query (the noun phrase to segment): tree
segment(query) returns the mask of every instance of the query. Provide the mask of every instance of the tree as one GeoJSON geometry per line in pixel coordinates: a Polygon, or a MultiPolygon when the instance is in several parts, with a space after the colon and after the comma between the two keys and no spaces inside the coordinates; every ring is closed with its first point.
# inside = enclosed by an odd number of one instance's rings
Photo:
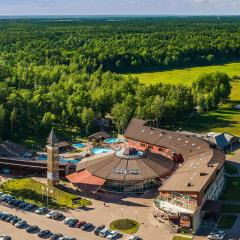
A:
{"type": "Polygon", "coordinates": [[[117,128],[119,133],[123,133],[133,115],[134,110],[135,108],[134,104],[134,100],[132,96],[130,95],[129,94],[125,101],[124,102],[115,104],[113,108],[111,113],[113,117],[113,121],[115,124],[117,128]]]}
{"type": "Polygon", "coordinates": [[[89,131],[93,125],[95,115],[93,110],[91,109],[93,108],[88,108],[84,107],[82,112],[81,115],[81,120],[83,125],[84,125],[86,133],[88,134],[89,131]]]}

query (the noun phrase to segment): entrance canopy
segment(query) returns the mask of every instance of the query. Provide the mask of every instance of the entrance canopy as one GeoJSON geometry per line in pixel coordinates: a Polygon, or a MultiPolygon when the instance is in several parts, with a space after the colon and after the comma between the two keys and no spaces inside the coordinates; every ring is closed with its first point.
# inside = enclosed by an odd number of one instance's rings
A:
{"type": "Polygon", "coordinates": [[[105,179],[100,178],[93,175],[88,171],[86,170],[82,170],[84,171],[76,172],[65,177],[73,184],[76,185],[82,190],[91,191],[91,192],[95,192],[105,183],[105,179]]]}

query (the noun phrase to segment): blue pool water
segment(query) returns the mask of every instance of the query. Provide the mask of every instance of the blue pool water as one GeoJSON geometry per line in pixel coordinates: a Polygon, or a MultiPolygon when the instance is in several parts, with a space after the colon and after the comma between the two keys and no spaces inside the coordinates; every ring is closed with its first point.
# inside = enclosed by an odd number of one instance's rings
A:
{"type": "Polygon", "coordinates": [[[115,138],[109,138],[103,141],[106,143],[111,144],[118,143],[122,143],[126,141],[125,139],[115,138]]]}
{"type": "Polygon", "coordinates": [[[82,143],[76,143],[72,145],[76,148],[82,148],[86,145],[82,143]]]}
{"type": "Polygon", "coordinates": [[[92,150],[91,150],[94,155],[95,155],[103,153],[113,152],[113,150],[108,148],[92,148],[92,150]]]}
{"type": "MultiPolygon", "coordinates": [[[[66,163],[70,162],[74,164],[76,164],[80,161],[79,160],[71,159],[59,158],[60,163],[66,163]]],[[[45,155],[39,155],[37,159],[41,161],[47,161],[47,156],[45,155]]]]}

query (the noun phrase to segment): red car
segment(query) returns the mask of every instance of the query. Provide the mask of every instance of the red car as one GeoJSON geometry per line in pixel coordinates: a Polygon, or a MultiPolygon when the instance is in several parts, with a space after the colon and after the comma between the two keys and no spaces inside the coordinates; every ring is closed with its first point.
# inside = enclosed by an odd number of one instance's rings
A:
{"type": "Polygon", "coordinates": [[[84,221],[78,221],[75,225],[74,227],[77,228],[79,228],[85,224],[87,223],[84,221]]]}

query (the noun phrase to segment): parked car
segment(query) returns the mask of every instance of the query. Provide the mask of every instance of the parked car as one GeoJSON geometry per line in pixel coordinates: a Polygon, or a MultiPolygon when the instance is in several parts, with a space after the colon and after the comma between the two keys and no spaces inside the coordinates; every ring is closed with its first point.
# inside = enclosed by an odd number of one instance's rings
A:
{"type": "Polygon", "coordinates": [[[118,231],[114,230],[112,231],[110,231],[108,235],[105,237],[110,240],[111,240],[115,239],[118,235],[119,234],[118,231]]]}
{"type": "Polygon", "coordinates": [[[46,214],[47,219],[48,218],[52,218],[53,214],[57,211],[52,211],[46,214]]]}
{"type": "Polygon", "coordinates": [[[41,238],[47,238],[51,236],[52,234],[50,230],[41,230],[37,235],[41,238]]]}
{"type": "Polygon", "coordinates": [[[22,219],[17,216],[13,216],[15,217],[11,219],[10,223],[13,224],[13,225],[22,220],[22,219]]]}
{"type": "Polygon", "coordinates": [[[79,228],[85,224],[87,223],[84,221],[78,221],[75,225],[74,227],[79,228]]]}
{"type": "Polygon", "coordinates": [[[28,204],[24,209],[24,210],[29,211],[30,211],[37,207],[35,204],[28,204]]]}
{"type": "Polygon", "coordinates": [[[211,233],[206,237],[210,240],[223,240],[225,236],[225,232],[223,231],[216,231],[211,233]]]}
{"type": "Polygon", "coordinates": [[[23,228],[27,227],[27,222],[23,220],[20,221],[15,224],[15,226],[18,228],[23,228]]]}
{"type": "Polygon", "coordinates": [[[21,203],[17,206],[21,209],[23,209],[28,205],[30,205],[28,203],[24,202],[21,203]]]}
{"type": "Polygon", "coordinates": [[[11,215],[13,214],[8,214],[7,218],[4,219],[4,221],[9,222],[16,216],[11,215]]]}
{"type": "Polygon", "coordinates": [[[12,204],[13,205],[16,207],[21,203],[22,203],[22,201],[17,199],[15,199],[12,204]]]}
{"type": "Polygon", "coordinates": [[[93,224],[89,223],[87,223],[83,225],[82,224],[81,229],[84,231],[88,230],[92,228],[93,228],[93,224]]]}
{"type": "Polygon", "coordinates": [[[64,217],[64,215],[63,214],[59,212],[55,212],[54,214],[53,212],[52,219],[56,220],[60,220],[59,219],[64,217]]]}
{"type": "Polygon", "coordinates": [[[99,233],[99,237],[100,236],[105,238],[110,232],[111,231],[107,228],[102,229],[99,233]]]}
{"type": "Polygon", "coordinates": [[[60,240],[58,239],[64,236],[61,234],[53,234],[50,238],[50,240],[60,240]]]}
{"type": "Polygon", "coordinates": [[[43,215],[48,213],[49,211],[47,207],[41,207],[35,210],[35,212],[36,214],[43,215]]]}
{"type": "Polygon", "coordinates": [[[61,237],[57,240],[76,240],[76,238],[68,237],[69,236],[64,236],[62,237],[61,237]]]}
{"type": "Polygon", "coordinates": [[[10,215],[6,213],[2,213],[0,216],[1,221],[2,220],[4,220],[10,215]]]}
{"type": "Polygon", "coordinates": [[[74,219],[76,218],[70,217],[69,217],[64,220],[64,224],[67,225],[68,224],[70,220],[74,219]]]}
{"type": "Polygon", "coordinates": [[[140,238],[138,236],[132,235],[127,239],[130,240],[140,240],[140,238]]]}
{"type": "Polygon", "coordinates": [[[35,225],[31,225],[33,226],[29,226],[26,230],[27,232],[32,234],[37,232],[40,231],[39,227],[35,225]]]}
{"type": "Polygon", "coordinates": [[[105,227],[105,225],[100,225],[100,226],[96,228],[94,232],[96,234],[94,235],[99,235],[100,231],[104,229],[105,227]]]}
{"type": "Polygon", "coordinates": [[[0,240],[11,240],[12,239],[9,235],[1,234],[0,236],[0,240]]]}
{"type": "Polygon", "coordinates": [[[70,219],[67,224],[69,227],[73,227],[77,224],[75,223],[78,223],[78,219],[70,219]]]}

